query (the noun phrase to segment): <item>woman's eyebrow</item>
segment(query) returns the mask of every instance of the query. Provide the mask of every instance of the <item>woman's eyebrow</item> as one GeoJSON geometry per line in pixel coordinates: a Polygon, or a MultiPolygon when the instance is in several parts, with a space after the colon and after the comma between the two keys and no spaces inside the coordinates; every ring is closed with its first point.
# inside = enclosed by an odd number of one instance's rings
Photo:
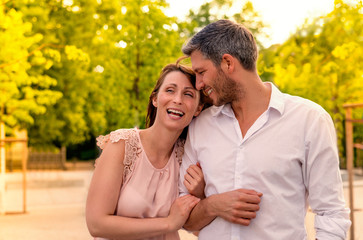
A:
{"type": "Polygon", "coordinates": [[[177,87],[177,84],[173,83],[170,83],[165,86],[172,86],[177,87]]]}
{"type": "Polygon", "coordinates": [[[188,86],[183,89],[188,89],[197,90],[193,87],[188,86]]]}

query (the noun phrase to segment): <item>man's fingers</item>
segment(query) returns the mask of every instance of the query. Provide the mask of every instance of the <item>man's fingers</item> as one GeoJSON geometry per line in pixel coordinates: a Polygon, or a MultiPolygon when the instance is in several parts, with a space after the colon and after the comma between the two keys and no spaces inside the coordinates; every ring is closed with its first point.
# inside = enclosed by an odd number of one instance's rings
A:
{"type": "Polygon", "coordinates": [[[238,218],[232,218],[230,222],[241,225],[245,226],[249,226],[251,221],[250,219],[238,218]]]}
{"type": "Polygon", "coordinates": [[[257,195],[257,191],[256,194],[250,194],[243,192],[239,192],[242,194],[239,194],[239,200],[242,202],[255,204],[259,204],[261,201],[261,197],[257,195]]]}
{"type": "Polygon", "coordinates": [[[251,219],[256,218],[256,212],[252,211],[237,211],[234,216],[234,217],[238,218],[251,219]]]}
{"type": "Polygon", "coordinates": [[[252,195],[256,195],[260,197],[263,195],[263,194],[254,190],[250,189],[238,189],[237,191],[247,194],[252,195]]]}

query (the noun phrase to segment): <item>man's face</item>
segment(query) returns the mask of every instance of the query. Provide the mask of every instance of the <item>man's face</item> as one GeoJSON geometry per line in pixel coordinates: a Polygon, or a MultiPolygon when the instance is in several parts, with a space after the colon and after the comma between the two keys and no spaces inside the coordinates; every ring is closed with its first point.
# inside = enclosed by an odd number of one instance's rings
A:
{"type": "Polygon", "coordinates": [[[235,81],[230,78],[223,72],[221,68],[216,67],[211,60],[205,58],[199,50],[195,50],[191,55],[192,67],[196,74],[196,87],[198,90],[202,90],[204,94],[212,100],[213,105],[220,106],[224,104],[229,103],[237,99],[237,91],[238,87],[235,81]]]}

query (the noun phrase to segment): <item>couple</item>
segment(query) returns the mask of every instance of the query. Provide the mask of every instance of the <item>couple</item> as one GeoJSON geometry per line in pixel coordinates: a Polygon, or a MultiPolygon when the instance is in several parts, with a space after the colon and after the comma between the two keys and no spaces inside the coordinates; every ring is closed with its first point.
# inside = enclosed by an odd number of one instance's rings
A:
{"type": "Polygon", "coordinates": [[[203,240],[246,239],[306,239],[304,220],[308,205],[315,214],[316,239],[345,239],[350,225],[349,209],[345,208],[334,127],[330,116],[318,105],[308,100],[282,93],[273,84],[262,82],[256,71],[257,46],[251,33],[243,26],[228,20],[220,20],[208,25],[193,37],[183,48],[183,53],[191,58],[193,72],[177,64],[168,65],[163,70],[149,101],[147,129],[117,130],[99,140],[103,151],[97,163],[87,199],[86,216],[88,227],[93,236],[114,239],[178,239],[177,230],[182,227],[191,231],[200,231],[199,238],[203,240]],[[198,89],[202,91],[215,105],[202,111],[203,103],[198,89]],[[189,123],[187,138],[183,147],[184,132],[189,123]],[[179,192],[176,188],[179,179],[179,192]]]}

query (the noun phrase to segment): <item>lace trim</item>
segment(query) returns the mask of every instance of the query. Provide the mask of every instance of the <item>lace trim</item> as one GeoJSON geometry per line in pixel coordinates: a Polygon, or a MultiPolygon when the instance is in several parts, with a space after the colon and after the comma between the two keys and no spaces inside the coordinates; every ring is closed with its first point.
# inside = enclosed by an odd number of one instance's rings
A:
{"type": "Polygon", "coordinates": [[[175,156],[179,164],[180,166],[182,162],[182,158],[184,153],[184,146],[185,140],[180,139],[179,138],[175,144],[176,145],[175,148],[175,156]]]}
{"type": "Polygon", "coordinates": [[[139,158],[142,151],[138,136],[137,129],[118,129],[120,130],[113,131],[109,134],[105,136],[100,135],[97,139],[97,146],[104,150],[105,145],[110,141],[113,143],[117,142],[122,139],[125,140],[125,155],[123,163],[124,165],[123,182],[125,182],[127,178],[132,172],[134,168],[134,164],[137,158],[139,158]]]}
{"type": "MultiPolygon", "coordinates": [[[[141,144],[139,140],[138,133],[136,129],[118,129],[120,130],[113,131],[109,134],[104,136],[100,135],[96,140],[97,141],[97,145],[100,149],[104,149],[107,143],[110,142],[115,143],[122,139],[125,141],[125,155],[123,163],[124,165],[123,182],[125,182],[128,177],[132,172],[134,168],[134,164],[137,158],[139,158],[142,152],[141,144]]],[[[178,139],[175,145],[175,152],[174,152],[176,160],[178,161],[179,165],[182,163],[182,157],[184,153],[184,146],[185,140],[178,139]]]]}

